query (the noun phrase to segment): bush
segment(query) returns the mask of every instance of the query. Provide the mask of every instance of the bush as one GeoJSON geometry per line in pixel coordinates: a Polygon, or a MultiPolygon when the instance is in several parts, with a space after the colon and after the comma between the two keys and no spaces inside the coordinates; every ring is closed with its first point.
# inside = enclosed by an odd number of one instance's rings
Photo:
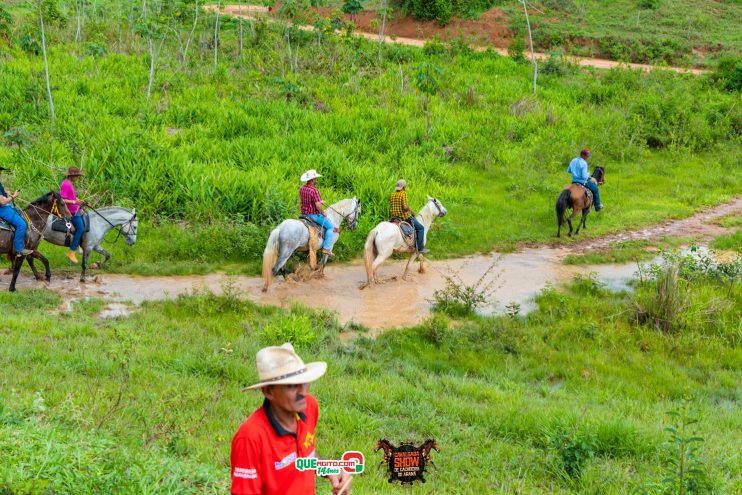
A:
{"type": "Polygon", "coordinates": [[[662,0],[639,0],[638,5],[639,7],[643,9],[647,9],[656,10],[661,6],[662,0]]]}
{"type": "Polygon", "coordinates": [[[742,91],[742,57],[728,56],[722,58],[718,61],[716,69],[710,76],[711,80],[721,88],[730,91],[742,91]]]}
{"type": "Polygon", "coordinates": [[[565,431],[564,429],[558,429],[551,439],[552,446],[557,452],[560,462],[560,467],[569,478],[579,478],[585,465],[594,459],[597,446],[597,442],[594,433],[590,432],[565,431]]]}
{"type": "Polygon", "coordinates": [[[637,298],[635,302],[636,308],[636,319],[639,324],[649,324],[658,330],[668,333],[681,327],[680,317],[687,304],[687,290],[683,280],[679,279],[679,267],[675,264],[671,264],[660,270],[657,276],[655,290],[644,298],[637,298]]]}
{"type": "Polygon", "coordinates": [[[318,336],[313,329],[311,321],[307,316],[301,315],[291,315],[284,317],[274,318],[264,327],[261,333],[261,342],[267,346],[272,345],[277,346],[289,341],[295,348],[306,348],[317,342],[318,336]]]}

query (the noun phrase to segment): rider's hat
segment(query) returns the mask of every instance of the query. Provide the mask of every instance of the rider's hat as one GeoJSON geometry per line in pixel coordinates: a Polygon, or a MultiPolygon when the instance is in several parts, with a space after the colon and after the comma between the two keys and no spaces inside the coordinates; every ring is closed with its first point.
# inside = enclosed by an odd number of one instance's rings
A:
{"type": "Polygon", "coordinates": [[[403,179],[401,179],[397,181],[395,189],[396,191],[400,191],[404,188],[406,187],[406,181],[403,179]]]}
{"type": "Polygon", "coordinates": [[[306,364],[296,353],[291,343],[285,343],[280,346],[265,347],[256,353],[256,362],[259,379],[259,383],[246,387],[242,391],[254,390],[267,386],[281,384],[303,384],[315,381],[323,375],[327,368],[327,362],[313,362],[306,364]]]}
{"type": "Polygon", "coordinates": [[[591,153],[589,149],[586,148],[586,149],[581,150],[580,154],[582,155],[580,156],[591,157],[591,153]]]}
{"type": "Polygon", "coordinates": [[[317,173],[315,169],[311,169],[303,174],[300,179],[303,182],[307,182],[313,179],[317,178],[322,177],[321,175],[317,173]]]}
{"type": "Polygon", "coordinates": [[[84,174],[80,168],[76,167],[69,167],[67,173],[66,172],[66,177],[77,176],[84,176],[84,174]]]}

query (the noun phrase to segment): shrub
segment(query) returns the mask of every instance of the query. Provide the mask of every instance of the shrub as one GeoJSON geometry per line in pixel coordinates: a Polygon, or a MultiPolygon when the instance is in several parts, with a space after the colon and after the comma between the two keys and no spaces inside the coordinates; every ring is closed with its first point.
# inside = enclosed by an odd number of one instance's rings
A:
{"type": "Polygon", "coordinates": [[[639,7],[643,9],[647,9],[656,10],[661,6],[662,0],[639,0],[638,5],[639,7]]]}
{"type": "Polygon", "coordinates": [[[672,423],[664,429],[668,436],[665,456],[663,460],[663,467],[666,475],[663,481],[665,495],[699,495],[713,492],[712,487],[699,454],[704,439],[696,434],[694,425],[698,423],[698,419],[687,402],[678,410],[668,412],[672,423]]]}
{"type": "Polygon", "coordinates": [[[731,56],[727,56],[722,58],[718,61],[716,69],[710,76],[711,80],[721,88],[730,91],[742,91],[742,57],[731,56]]]}
{"type": "Polygon", "coordinates": [[[273,318],[263,329],[261,333],[261,342],[265,345],[280,345],[285,342],[289,342],[297,348],[308,347],[317,342],[318,336],[313,329],[311,321],[307,316],[301,315],[289,315],[284,317],[273,318]]]}
{"type": "Polygon", "coordinates": [[[636,313],[636,318],[639,324],[649,324],[658,330],[668,333],[680,327],[680,317],[687,304],[687,289],[683,281],[678,277],[679,269],[678,264],[671,264],[661,269],[657,275],[654,291],[644,298],[635,299],[636,313]]]}
{"type": "Polygon", "coordinates": [[[585,465],[594,459],[597,446],[597,442],[594,433],[590,432],[567,431],[561,427],[555,432],[551,438],[551,445],[556,450],[560,462],[560,466],[564,473],[570,478],[579,478],[585,465]]]}
{"type": "Polygon", "coordinates": [[[508,47],[508,56],[513,60],[517,62],[525,62],[525,58],[523,54],[525,49],[525,42],[524,38],[519,31],[515,31],[512,35],[510,43],[508,47]]]}

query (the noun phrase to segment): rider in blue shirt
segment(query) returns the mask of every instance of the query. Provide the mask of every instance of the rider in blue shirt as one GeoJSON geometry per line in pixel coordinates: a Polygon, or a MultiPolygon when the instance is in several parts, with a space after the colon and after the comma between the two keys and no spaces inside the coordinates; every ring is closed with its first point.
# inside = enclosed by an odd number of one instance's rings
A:
{"type": "Polygon", "coordinates": [[[580,154],[580,157],[575,158],[571,161],[567,170],[572,176],[572,182],[585,186],[593,193],[595,206],[595,210],[598,211],[602,210],[604,206],[600,200],[599,190],[597,185],[594,181],[590,180],[590,177],[587,163],[587,159],[591,157],[591,152],[587,149],[583,149],[580,154]]]}
{"type": "MultiPolygon", "coordinates": [[[[12,194],[7,194],[0,182],[0,219],[5,220],[15,228],[14,239],[14,245],[16,256],[25,256],[30,254],[34,251],[25,249],[24,241],[27,229],[27,225],[25,221],[16,211],[12,203],[15,198],[19,195],[19,191],[16,191],[12,194]]],[[[0,173],[9,169],[0,166],[0,173]]]]}

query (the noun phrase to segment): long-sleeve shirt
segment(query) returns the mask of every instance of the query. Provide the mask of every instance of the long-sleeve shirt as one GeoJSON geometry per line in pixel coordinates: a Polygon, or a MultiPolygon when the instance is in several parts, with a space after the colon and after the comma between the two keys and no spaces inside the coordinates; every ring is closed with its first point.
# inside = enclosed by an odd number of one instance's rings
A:
{"type": "Polygon", "coordinates": [[[582,157],[577,157],[571,161],[567,170],[568,173],[572,174],[572,181],[577,183],[584,184],[589,180],[589,174],[587,162],[582,157]]]}

